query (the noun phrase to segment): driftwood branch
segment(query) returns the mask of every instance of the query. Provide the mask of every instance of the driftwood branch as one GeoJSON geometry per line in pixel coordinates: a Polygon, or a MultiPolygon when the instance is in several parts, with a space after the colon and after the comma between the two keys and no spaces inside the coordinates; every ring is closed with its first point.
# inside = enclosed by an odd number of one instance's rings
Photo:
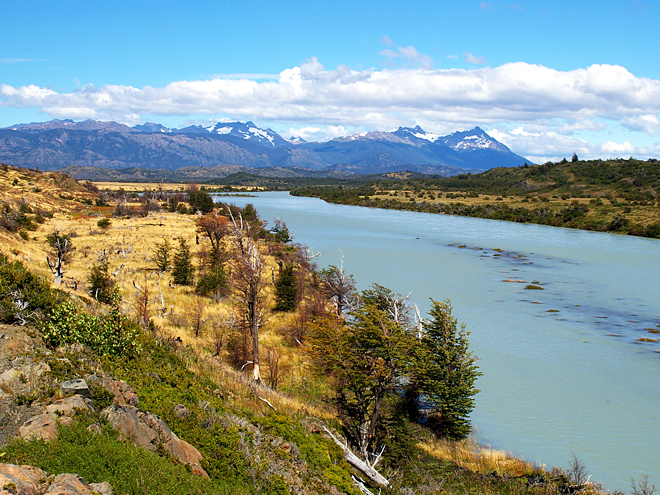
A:
{"type": "Polygon", "coordinates": [[[333,433],[324,426],[323,425],[323,430],[328,433],[334,442],[343,450],[345,459],[352,465],[363,473],[370,479],[376,483],[385,487],[389,486],[389,481],[376,470],[373,466],[362,460],[351,451],[346,444],[342,443],[333,433]]]}
{"type": "Polygon", "coordinates": [[[266,399],[260,396],[257,396],[257,397],[268,405],[273,411],[277,411],[277,409],[266,399]]]}

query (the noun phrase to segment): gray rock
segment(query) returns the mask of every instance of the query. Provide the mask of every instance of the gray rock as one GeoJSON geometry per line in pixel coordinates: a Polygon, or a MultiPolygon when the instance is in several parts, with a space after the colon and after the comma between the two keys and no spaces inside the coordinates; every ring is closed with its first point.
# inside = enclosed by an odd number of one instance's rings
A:
{"type": "Polygon", "coordinates": [[[114,492],[111,485],[107,482],[102,482],[100,483],[94,483],[90,484],[91,488],[96,492],[100,493],[102,495],[114,495],[114,492]]]}
{"type": "Polygon", "coordinates": [[[61,384],[61,389],[64,394],[77,394],[81,395],[85,397],[91,397],[91,395],[87,383],[84,379],[76,379],[72,380],[66,381],[61,384]]]}

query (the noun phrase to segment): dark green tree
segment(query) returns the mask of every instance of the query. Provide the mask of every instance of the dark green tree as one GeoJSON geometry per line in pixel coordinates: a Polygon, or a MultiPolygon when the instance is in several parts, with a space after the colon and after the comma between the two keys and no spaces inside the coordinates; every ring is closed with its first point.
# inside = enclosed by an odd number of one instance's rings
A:
{"type": "Polygon", "coordinates": [[[476,364],[477,360],[469,350],[468,334],[464,324],[459,327],[456,319],[452,314],[452,308],[449,301],[443,302],[432,301],[432,307],[429,313],[431,319],[423,323],[424,331],[415,369],[414,381],[417,385],[421,400],[433,408],[433,413],[429,415],[429,425],[440,434],[449,438],[460,438],[469,434],[471,427],[468,416],[474,407],[474,395],[479,392],[475,387],[476,378],[482,375],[476,364]]]}
{"type": "Polygon", "coordinates": [[[294,311],[296,308],[296,299],[298,291],[298,281],[295,273],[293,264],[285,264],[280,270],[279,275],[275,283],[275,298],[276,302],[275,311],[294,311]]]}
{"type": "Polygon", "coordinates": [[[398,380],[409,371],[414,355],[411,351],[417,344],[411,329],[396,322],[373,301],[365,297],[357,308],[349,314],[349,318],[345,323],[342,319],[327,318],[314,327],[310,340],[310,353],[314,360],[317,370],[330,377],[335,389],[335,400],[347,435],[352,443],[357,446],[366,460],[380,444],[384,434],[381,424],[389,404],[396,403],[404,381],[398,380]]]}
{"type": "Polygon", "coordinates": [[[154,262],[156,263],[157,267],[160,272],[164,272],[168,270],[172,263],[172,247],[167,239],[163,238],[161,242],[156,244],[153,255],[154,262]]]}
{"type": "Polygon", "coordinates": [[[274,236],[276,241],[286,244],[292,241],[292,235],[289,230],[285,222],[278,218],[275,218],[275,225],[270,231],[274,236]]]}
{"type": "Polygon", "coordinates": [[[191,207],[194,211],[199,211],[204,214],[207,214],[213,211],[215,204],[212,197],[207,191],[202,189],[189,193],[189,203],[191,207]]]}
{"type": "Polygon", "coordinates": [[[192,263],[192,259],[189,248],[185,240],[181,236],[179,239],[179,246],[174,254],[173,263],[173,280],[175,284],[182,285],[192,285],[194,274],[194,267],[192,263]]]}
{"type": "Polygon", "coordinates": [[[92,266],[88,279],[89,287],[89,292],[94,298],[100,302],[107,304],[111,303],[115,286],[115,282],[109,272],[108,260],[104,259],[92,266]]]}

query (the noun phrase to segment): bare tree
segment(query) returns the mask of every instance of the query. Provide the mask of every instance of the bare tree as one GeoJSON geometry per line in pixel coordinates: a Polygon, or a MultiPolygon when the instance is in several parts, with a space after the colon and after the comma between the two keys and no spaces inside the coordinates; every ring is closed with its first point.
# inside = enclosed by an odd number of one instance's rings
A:
{"type": "Polygon", "coordinates": [[[232,232],[237,249],[233,259],[234,270],[232,271],[239,304],[241,306],[246,325],[249,329],[252,340],[252,351],[253,381],[261,382],[259,351],[259,329],[263,322],[264,314],[261,306],[264,302],[263,291],[267,284],[264,278],[264,263],[257,244],[251,237],[249,222],[244,224],[242,216],[239,214],[238,222],[229,209],[232,222],[232,232]]]}
{"type": "Polygon", "coordinates": [[[195,296],[195,301],[189,313],[189,321],[192,328],[194,334],[197,339],[202,335],[205,321],[203,317],[207,306],[205,299],[200,295],[195,296]]]}
{"type": "Polygon", "coordinates": [[[64,271],[64,263],[69,261],[75,249],[68,234],[63,234],[60,230],[55,227],[53,231],[48,235],[46,239],[51,249],[52,261],[50,256],[47,256],[47,262],[50,269],[54,276],[56,284],[61,284],[64,271]]]}
{"type": "Polygon", "coordinates": [[[327,297],[334,300],[336,307],[337,317],[341,316],[344,310],[351,307],[355,294],[355,282],[352,275],[346,273],[343,269],[343,256],[342,254],[341,262],[339,267],[331,265],[320,271],[320,277],[327,297]]]}

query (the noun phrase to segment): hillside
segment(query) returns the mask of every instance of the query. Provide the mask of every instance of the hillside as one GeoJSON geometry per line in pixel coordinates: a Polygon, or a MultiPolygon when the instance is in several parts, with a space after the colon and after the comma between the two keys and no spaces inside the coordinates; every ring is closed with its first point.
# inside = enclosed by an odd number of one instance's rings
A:
{"type": "MultiPolygon", "coordinates": [[[[386,386],[372,446],[360,452],[350,411],[339,398],[361,404],[333,366],[353,364],[355,374],[375,363],[374,372],[388,368],[381,355],[371,362],[373,349],[390,352],[380,341],[408,350],[421,344],[407,320],[387,316],[386,307],[400,297],[377,285],[359,294],[350,291],[351,277],[338,268],[316,272],[303,247],[294,245],[283,222],[266,229],[253,208],[231,209],[234,218],[243,218],[243,229],[233,225],[225,205],[209,205],[205,193],[197,188],[92,194],[86,186],[64,179],[65,189],[42,189],[34,184],[49,184],[51,174],[7,168],[3,181],[9,199],[35,210],[48,193],[52,212],[30,230],[0,228],[0,317],[5,325],[0,328],[0,463],[35,466],[51,474],[78,473],[89,483],[109,482],[117,493],[387,493],[400,494],[495,493],[528,494],[597,492],[597,485],[585,481],[574,462],[572,471],[547,470],[481,447],[468,439],[450,440],[451,426],[466,427],[436,414],[423,426],[397,391],[403,386],[395,373],[377,375],[386,386]],[[385,478],[388,488],[354,467],[347,452],[329,434],[345,438],[362,463],[367,459],[385,478]],[[54,277],[44,260],[56,258],[54,239],[69,247],[60,284],[53,285],[54,277]],[[36,422],[36,418],[60,424],[45,441],[18,428],[36,422]],[[351,347],[342,345],[332,353],[328,336],[364,346],[365,353],[345,354],[339,362],[326,361],[351,347]],[[258,289],[254,305],[246,307],[246,269],[261,267],[253,281],[258,289]],[[71,393],[67,380],[85,380],[87,401],[71,393]],[[11,198],[12,188],[29,179],[36,197],[21,199],[26,187],[11,198]],[[140,435],[123,430],[122,422],[132,421],[140,435]],[[350,295],[355,312],[341,312],[350,295]],[[260,370],[255,363],[254,345],[261,349],[260,370]],[[251,319],[249,307],[258,309],[259,321],[251,319]],[[339,292],[333,281],[341,279],[346,292],[339,292]],[[394,333],[377,336],[382,324],[394,333]],[[256,325],[258,345],[253,343],[252,324],[256,325]]],[[[392,353],[391,359],[409,361],[414,352],[392,353]]]]}
{"type": "Polygon", "coordinates": [[[593,230],[614,232],[649,237],[660,238],[660,211],[658,197],[660,190],[660,164],[657,160],[641,161],[633,159],[600,161],[566,161],[509,168],[497,168],[478,174],[466,174],[445,178],[400,177],[394,180],[373,180],[360,184],[342,184],[341,188],[330,185],[293,188],[290,194],[317,197],[332,202],[372,207],[447,214],[593,230]]]}

